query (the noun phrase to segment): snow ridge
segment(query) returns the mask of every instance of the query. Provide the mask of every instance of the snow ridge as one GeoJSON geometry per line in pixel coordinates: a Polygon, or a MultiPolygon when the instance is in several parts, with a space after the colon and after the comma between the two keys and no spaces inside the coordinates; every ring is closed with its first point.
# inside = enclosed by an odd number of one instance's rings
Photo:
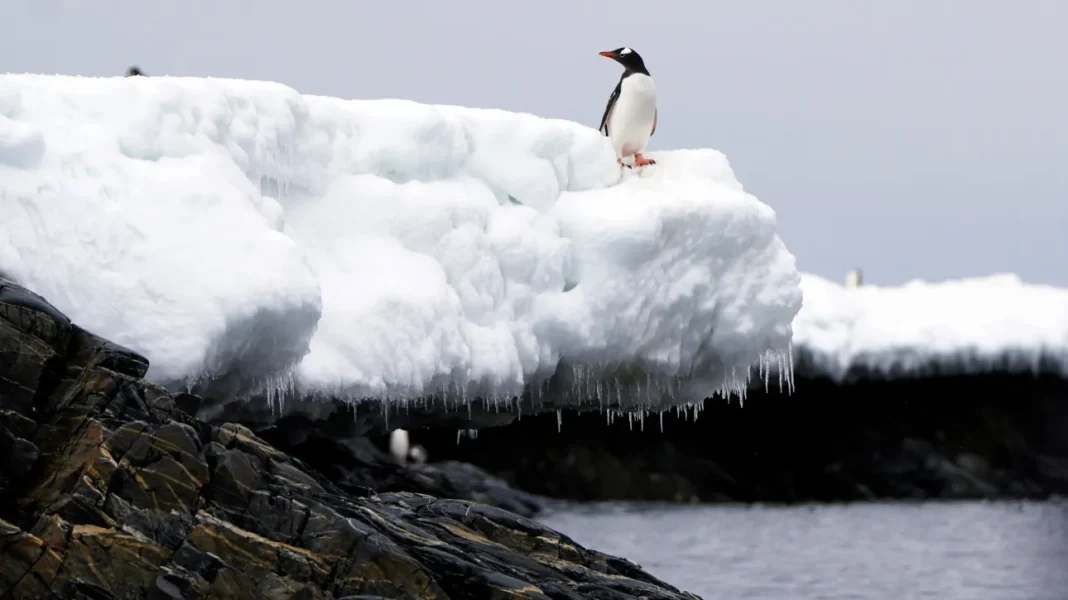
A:
{"type": "Polygon", "coordinates": [[[904,285],[888,287],[869,285],[849,289],[819,276],[804,273],[802,280],[804,304],[794,323],[797,360],[816,373],[841,381],[855,376],[911,377],[929,374],[967,374],[987,372],[1050,373],[1068,377],[1068,290],[1049,286],[1023,283],[1017,275],[1005,274],[939,282],[912,281],[904,285]]]}

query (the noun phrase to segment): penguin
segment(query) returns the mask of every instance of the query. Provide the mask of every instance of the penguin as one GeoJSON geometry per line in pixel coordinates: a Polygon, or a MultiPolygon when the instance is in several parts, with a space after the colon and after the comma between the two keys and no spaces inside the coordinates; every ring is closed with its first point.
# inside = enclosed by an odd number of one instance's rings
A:
{"type": "Polygon", "coordinates": [[[408,455],[408,459],[412,461],[415,464],[425,464],[428,459],[428,453],[424,447],[418,444],[411,446],[408,455]]]}
{"type": "Polygon", "coordinates": [[[138,66],[134,65],[129,67],[126,73],[126,77],[140,76],[144,76],[143,72],[138,66]]]}
{"type": "Polygon", "coordinates": [[[851,289],[861,287],[863,284],[863,276],[861,268],[854,268],[847,271],[844,283],[844,287],[851,289]]]}
{"type": "Polygon", "coordinates": [[[599,130],[611,139],[619,164],[630,167],[623,162],[623,157],[634,156],[633,166],[653,165],[656,161],[644,157],[643,153],[650,138],[656,131],[658,117],[656,88],[653,80],[640,55],[630,47],[622,47],[615,50],[601,52],[600,55],[615,60],[625,68],[617,85],[610,96],[604,112],[599,130]]]}
{"type": "Polygon", "coordinates": [[[416,464],[422,464],[426,462],[428,458],[428,453],[424,447],[420,445],[411,445],[408,431],[404,429],[396,429],[391,432],[389,440],[389,450],[391,455],[395,462],[404,467],[410,461],[416,464]]]}
{"type": "Polygon", "coordinates": [[[395,429],[390,433],[389,442],[389,451],[394,461],[402,466],[406,464],[410,448],[409,432],[404,429],[395,429]]]}

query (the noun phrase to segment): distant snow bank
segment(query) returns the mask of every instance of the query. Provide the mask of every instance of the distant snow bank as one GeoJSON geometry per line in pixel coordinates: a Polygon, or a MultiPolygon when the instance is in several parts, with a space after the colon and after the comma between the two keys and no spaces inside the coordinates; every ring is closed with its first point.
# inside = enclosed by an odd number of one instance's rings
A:
{"type": "Polygon", "coordinates": [[[932,372],[965,374],[996,370],[1014,372],[1050,372],[1068,377],[1068,289],[1023,283],[1016,275],[998,275],[933,283],[917,281],[893,288],[868,285],[849,289],[817,275],[802,275],[803,307],[794,323],[794,345],[800,360],[820,373],[840,381],[854,369],[886,376],[917,375],[932,372]]]}
{"type": "Polygon", "coordinates": [[[194,385],[211,393],[242,393],[264,386],[290,385],[301,391],[361,398],[408,397],[443,391],[459,396],[512,394],[567,367],[579,384],[633,382],[634,395],[654,404],[673,383],[677,401],[697,399],[715,391],[742,390],[751,365],[786,356],[801,296],[795,261],[776,234],[775,212],[741,189],[724,155],[712,150],[653,152],[657,166],[622,174],[604,137],[585,125],[501,111],[425,105],[399,100],[353,101],[307,96],[275,83],[189,78],[88,78],[5,74],[0,83],[0,270],[49,299],[82,326],[143,353],[151,360],[150,378],[170,386],[194,385]]]}

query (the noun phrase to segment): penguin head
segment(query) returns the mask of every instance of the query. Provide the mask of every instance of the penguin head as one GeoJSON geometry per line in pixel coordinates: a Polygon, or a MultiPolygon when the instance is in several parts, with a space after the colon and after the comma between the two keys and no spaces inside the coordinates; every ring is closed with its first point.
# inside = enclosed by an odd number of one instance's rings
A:
{"type": "Polygon", "coordinates": [[[621,64],[627,71],[631,71],[648,74],[642,58],[637,52],[628,47],[622,47],[615,50],[600,52],[600,55],[614,60],[621,64]]]}

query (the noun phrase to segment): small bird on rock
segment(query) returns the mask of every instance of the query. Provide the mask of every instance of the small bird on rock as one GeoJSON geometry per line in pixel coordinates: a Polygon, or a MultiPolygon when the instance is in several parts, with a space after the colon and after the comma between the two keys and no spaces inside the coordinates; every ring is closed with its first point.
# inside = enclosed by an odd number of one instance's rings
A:
{"type": "Polygon", "coordinates": [[[601,56],[612,58],[624,67],[624,72],[609,99],[599,129],[612,141],[619,164],[630,167],[623,162],[624,157],[634,156],[633,166],[653,165],[656,161],[644,157],[643,153],[650,138],[655,133],[658,117],[656,88],[653,80],[640,55],[630,47],[622,47],[615,50],[600,52],[601,56]]]}

